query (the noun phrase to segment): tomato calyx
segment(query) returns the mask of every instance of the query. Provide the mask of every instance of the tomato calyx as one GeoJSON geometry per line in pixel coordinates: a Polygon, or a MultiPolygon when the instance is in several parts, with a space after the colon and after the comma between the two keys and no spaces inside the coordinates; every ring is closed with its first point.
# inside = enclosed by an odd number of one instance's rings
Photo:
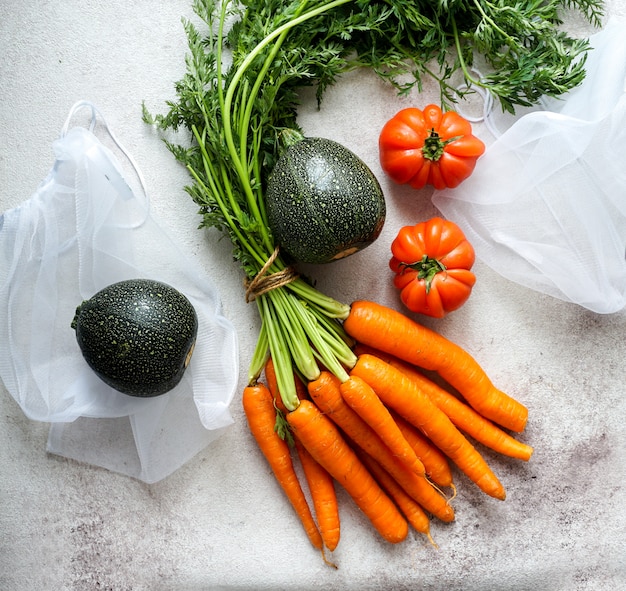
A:
{"type": "Polygon", "coordinates": [[[424,145],[422,149],[422,154],[425,159],[435,162],[441,158],[444,152],[445,148],[448,144],[461,139],[462,136],[456,136],[444,141],[436,130],[432,128],[428,137],[424,138],[424,145]]]}
{"type": "Polygon", "coordinates": [[[447,271],[446,266],[440,261],[425,254],[420,260],[413,263],[400,263],[400,267],[404,269],[411,269],[418,272],[417,277],[418,280],[424,280],[425,284],[426,295],[430,292],[433,280],[438,273],[447,271]]]}

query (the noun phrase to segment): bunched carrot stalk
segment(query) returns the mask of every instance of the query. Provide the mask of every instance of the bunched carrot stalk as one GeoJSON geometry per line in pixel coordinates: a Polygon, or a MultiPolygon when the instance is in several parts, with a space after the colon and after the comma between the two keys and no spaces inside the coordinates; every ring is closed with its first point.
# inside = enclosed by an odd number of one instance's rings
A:
{"type": "Polygon", "coordinates": [[[144,108],[144,119],[166,130],[185,128],[191,135],[191,146],[184,146],[168,142],[168,147],[189,172],[192,180],[186,190],[200,207],[204,225],[216,227],[229,235],[234,248],[234,257],[241,265],[246,277],[246,300],[256,304],[261,320],[259,338],[249,366],[249,384],[255,383],[269,354],[273,358],[281,397],[287,409],[292,410],[298,407],[293,367],[308,381],[319,377],[319,362],[343,380],[347,377],[344,367],[356,362],[339,321],[349,314],[349,306],[323,294],[302,278],[284,259],[270,231],[264,193],[268,176],[279,155],[281,134],[286,130],[298,130],[293,85],[309,83],[312,71],[323,73],[326,59],[333,59],[334,51],[319,54],[311,50],[311,58],[294,58],[307,44],[302,26],[309,22],[314,29],[324,15],[351,0],[304,1],[269,7],[258,14],[231,0],[195,0],[193,9],[207,27],[205,36],[191,21],[184,21],[190,52],[185,76],[177,85],[179,103],[168,103],[170,112],[153,118],[144,108]],[[233,15],[240,24],[227,31],[226,24],[233,15]],[[234,47],[229,60],[224,60],[224,50],[234,47]]]}
{"type": "MultiPolygon", "coordinates": [[[[286,407],[297,408],[291,364],[309,381],[319,375],[318,361],[343,380],[343,366],[351,367],[355,360],[343,340],[336,320],[347,317],[350,307],[312,288],[281,256],[269,227],[263,191],[280,152],[280,138],[300,129],[297,122],[298,88],[316,86],[318,100],[340,75],[365,65],[405,94],[425,76],[433,76],[439,85],[442,101],[451,106],[464,92],[449,81],[453,72],[459,72],[470,86],[484,87],[500,98],[503,108],[513,110],[513,104],[531,105],[545,95],[556,96],[578,85],[584,77],[584,56],[589,46],[584,39],[572,39],[557,29],[559,0],[542,3],[518,3],[505,12],[496,4],[467,0],[357,2],[353,0],[326,0],[278,1],[193,0],[193,9],[202,27],[184,19],[189,50],[184,77],[175,84],[178,101],[167,101],[167,114],[153,116],[144,108],[144,120],[170,133],[185,129],[191,137],[180,143],[166,141],[171,152],[189,171],[192,181],[186,189],[200,209],[204,225],[227,233],[234,246],[234,257],[241,265],[248,281],[247,300],[256,301],[262,322],[258,345],[250,365],[250,384],[259,376],[269,348],[277,366],[277,377],[286,407]],[[475,81],[467,68],[474,53],[482,54],[495,71],[475,81]],[[437,73],[425,66],[436,59],[439,66],[437,73]],[[455,58],[450,64],[445,57],[450,49],[455,58]]],[[[577,8],[590,22],[601,23],[601,0],[570,0],[566,5],[577,8]]]]}

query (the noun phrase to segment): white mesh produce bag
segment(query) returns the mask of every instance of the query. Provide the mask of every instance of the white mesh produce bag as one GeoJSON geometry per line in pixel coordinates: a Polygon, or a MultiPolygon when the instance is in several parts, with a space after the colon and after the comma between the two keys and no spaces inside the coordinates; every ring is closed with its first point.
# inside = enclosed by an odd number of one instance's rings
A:
{"type": "Polygon", "coordinates": [[[59,139],[54,142],[55,163],[50,173],[29,200],[0,216],[0,378],[29,419],[51,423],[48,447],[50,452],[133,476],[147,482],[154,482],[170,474],[221,434],[233,422],[228,408],[238,384],[238,349],[234,327],[221,315],[218,291],[179,249],[151,213],[142,178],[129,155],[121,148],[94,105],[81,101],[73,107],[59,139]],[[133,398],[110,388],[89,368],[80,351],[71,324],[77,306],[103,288],[120,280],[142,278],[165,282],[184,294],[195,308],[199,323],[195,350],[181,382],[166,394],[152,398],[133,398]],[[132,190],[113,152],[94,135],[98,121],[137,172],[142,190],[132,190]],[[77,110],[87,108],[91,111],[90,127],[68,127],[77,110]]]}
{"type": "Polygon", "coordinates": [[[579,305],[599,313],[611,313],[622,309],[626,303],[626,64],[626,23],[613,19],[604,29],[590,38],[592,48],[586,65],[587,75],[583,84],[560,99],[545,102],[546,109],[523,115],[488,148],[472,176],[458,188],[434,193],[433,202],[444,215],[458,223],[474,246],[478,257],[506,278],[530,288],[579,305]]]}

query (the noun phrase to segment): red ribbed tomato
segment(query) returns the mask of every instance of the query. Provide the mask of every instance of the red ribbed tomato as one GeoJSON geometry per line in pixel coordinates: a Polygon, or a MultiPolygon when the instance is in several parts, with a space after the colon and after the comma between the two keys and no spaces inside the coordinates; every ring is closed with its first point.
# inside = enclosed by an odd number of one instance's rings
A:
{"type": "Polygon", "coordinates": [[[436,105],[430,104],[422,110],[415,108],[407,108],[400,111],[384,125],[379,138],[379,152],[381,165],[385,173],[396,182],[400,184],[408,184],[419,190],[428,184],[438,189],[454,188],[471,175],[478,159],[485,151],[485,144],[472,134],[471,124],[459,114],[453,111],[444,112],[436,105]]]}
{"type": "Polygon", "coordinates": [[[389,264],[395,274],[394,285],[401,291],[400,296],[402,301],[411,311],[438,318],[442,317],[463,305],[469,297],[476,280],[475,275],[470,271],[475,261],[475,252],[462,231],[455,223],[436,217],[427,221],[401,228],[391,245],[392,257],[389,264]]]}

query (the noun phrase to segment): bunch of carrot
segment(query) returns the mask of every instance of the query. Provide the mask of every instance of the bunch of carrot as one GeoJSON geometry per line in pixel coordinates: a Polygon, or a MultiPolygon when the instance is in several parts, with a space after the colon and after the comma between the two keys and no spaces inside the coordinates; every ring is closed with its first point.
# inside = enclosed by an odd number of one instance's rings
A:
{"type": "Polygon", "coordinates": [[[282,402],[271,357],[265,365],[265,384],[258,380],[244,389],[243,404],[250,430],[299,517],[312,544],[324,554],[324,550],[334,551],[340,539],[340,522],[335,483],[342,486],[384,539],[394,544],[406,539],[410,526],[433,542],[430,531],[431,516],[448,523],[456,517],[450,501],[456,493],[450,462],[490,497],[505,500],[505,488],[470,439],[506,456],[527,461],[534,450],[508,433],[523,431],[529,415],[526,407],[495,387],[473,357],[462,348],[397,311],[369,301],[354,302],[342,327],[353,340],[356,363],[347,369],[344,381],[325,369],[317,379],[306,384],[296,376],[299,402],[295,410],[288,410],[282,402]],[[299,457],[310,495],[306,495],[297,477],[293,458],[299,457]],[[435,371],[457,394],[425,375],[423,370],[435,371]]]}

